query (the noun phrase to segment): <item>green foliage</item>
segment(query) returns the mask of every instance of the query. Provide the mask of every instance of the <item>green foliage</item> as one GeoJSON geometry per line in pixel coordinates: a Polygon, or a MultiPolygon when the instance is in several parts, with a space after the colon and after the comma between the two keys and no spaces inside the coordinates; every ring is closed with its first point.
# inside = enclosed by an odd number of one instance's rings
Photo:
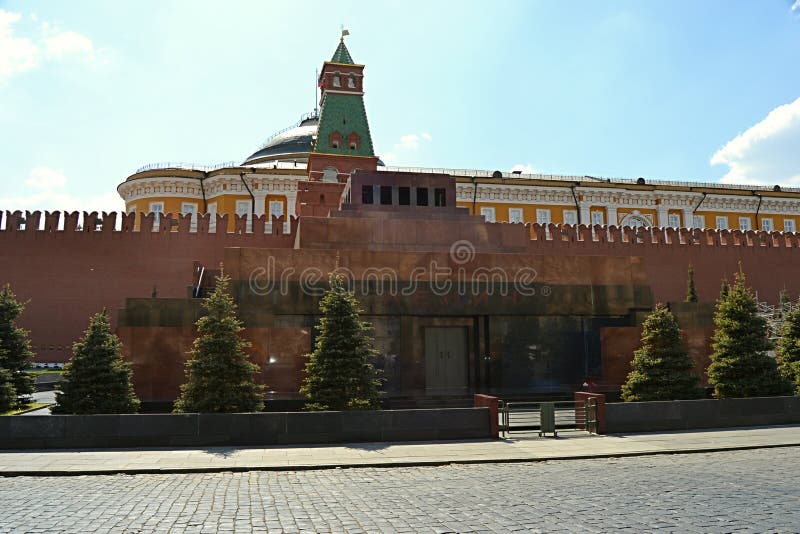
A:
{"type": "Polygon", "coordinates": [[[224,413],[255,412],[263,409],[263,387],[255,382],[254,375],[259,372],[258,367],[249,360],[246,350],[251,344],[241,339],[239,334],[243,329],[242,323],[237,316],[237,308],[229,292],[230,278],[224,274],[216,278],[215,290],[202,302],[206,314],[197,321],[198,336],[195,340],[191,352],[192,358],[186,362],[186,381],[181,387],[181,394],[174,404],[174,412],[224,413]]]}
{"type": "Polygon", "coordinates": [[[746,285],[745,275],[740,271],[736,276],[734,284],[726,293],[720,295],[714,319],[716,329],[713,337],[711,361],[707,371],[710,385],[714,386],[714,395],[719,398],[734,397],[774,396],[788,393],[789,385],[780,375],[776,361],[766,353],[771,347],[767,335],[767,321],[758,315],[756,302],[750,290],[746,285]]]}
{"type": "Polygon", "coordinates": [[[800,395],[800,300],[798,304],[786,315],[780,338],[777,344],[777,352],[780,371],[782,376],[787,380],[794,383],[795,387],[795,394],[800,395]]]}
{"type": "Polygon", "coordinates": [[[688,399],[699,398],[703,393],[698,387],[698,377],[691,374],[694,364],[683,345],[680,328],[673,314],[664,305],[658,304],[653,312],[645,319],[641,338],[642,346],[634,352],[632,368],[622,389],[622,397],[625,402],[688,399]]]}
{"type": "Polygon", "coordinates": [[[17,397],[16,392],[13,386],[11,373],[8,370],[0,368],[0,414],[11,410],[16,405],[17,397]]]}
{"type": "Polygon", "coordinates": [[[112,333],[106,309],[90,318],[89,325],[82,338],[73,344],[73,355],[65,367],[63,375],[64,379],[60,384],[60,391],[56,391],[56,403],[51,412],[55,414],[103,414],[136,413],[140,403],[133,390],[131,365],[123,361],[121,353],[121,341],[112,333]]]}
{"type": "Polygon", "coordinates": [[[347,410],[379,408],[379,389],[381,382],[378,372],[371,362],[375,355],[370,325],[359,320],[359,303],[355,296],[344,288],[341,278],[332,275],[329,279],[330,288],[320,302],[320,309],[323,315],[317,328],[318,334],[313,352],[307,356],[306,377],[300,391],[308,400],[306,410],[347,410]]]}
{"type": "Polygon", "coordinates": [[[26,371],[31,365],[34,355],[32,351],[27,331],[16,326],[16,320],[24,310],[25,305],[17,300],[9,285],[5,285],[0,291],[0,369],[4,369],[7,373],[5,380],[10,382],[10,386],[4,386],[5,396],[13,395],[12,408],[23,409],[31,403],[31,395],[34,391],[34,379],[26,371]]]}
{"type": "Polygon", "coordinates": [[[694,270],[691,264],[690,266],[689,264],[687,276],[688,274],[687,291],[686,302],[690,302],[694,303],[698,302],[698,296],[696,290],[694,278],[694,270]]]}

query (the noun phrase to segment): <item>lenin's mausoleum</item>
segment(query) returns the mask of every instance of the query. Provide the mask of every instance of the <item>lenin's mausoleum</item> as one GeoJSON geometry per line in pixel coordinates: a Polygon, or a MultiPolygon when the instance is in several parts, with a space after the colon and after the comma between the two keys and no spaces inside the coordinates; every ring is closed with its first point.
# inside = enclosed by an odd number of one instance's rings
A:
{"type": "Polygon", "coordinates": [[[314,341],[319,299],[331,270],[343,274],[375,329],[378,367],[384,370],[386,399],[394,403],[452,402],[481,391],[507,397],[574,391],[588,378],[601,390],[614,391],[624,382],[644,318],[657,302],[668,303],[680,322],[700,376],[708,363],[713,307],[722,280],[742,268],[761,301],[775,303],[782,288],[795,299],[800,292],[800,233],[800,189],[574,176],[530,175],[492,171],[390,168],[383,165],[373,147],[364,101],[364,66],[354,62],[343,41],[320,72],[320,108],[293,127],[280,132],[244,161],[207,168],[170,164],[144,166],[118,186],[127,213],[0,212],[0,283],[10,283],[20,299],[30,301],[20,323],[29,330],[39,362],[65,362],[91,314],[107,307],[133,367],[136,390],[143,402],[170,402],[177,396],[202,299],[222,267],[231,278],[253,358],[272,401],[297,400],[305,359],[314,341]],[[688,266],[693,267],[701,303],[684,303],[688,266]]]}

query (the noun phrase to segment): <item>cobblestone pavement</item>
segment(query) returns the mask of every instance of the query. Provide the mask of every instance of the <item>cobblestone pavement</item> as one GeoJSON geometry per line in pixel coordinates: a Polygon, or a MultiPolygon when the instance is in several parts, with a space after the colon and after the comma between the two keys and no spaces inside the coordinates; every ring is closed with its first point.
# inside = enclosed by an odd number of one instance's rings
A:
{"type": "Polygon", "coordinates": [[[527,463],[486,464],[404,468],[375,468],[202,474],[0,478],[0,532],[242,532],[253,531],[298,532],[536,532],[665,531],[688,532],[800,532],[800,447],[727,452],[527,463]]]}

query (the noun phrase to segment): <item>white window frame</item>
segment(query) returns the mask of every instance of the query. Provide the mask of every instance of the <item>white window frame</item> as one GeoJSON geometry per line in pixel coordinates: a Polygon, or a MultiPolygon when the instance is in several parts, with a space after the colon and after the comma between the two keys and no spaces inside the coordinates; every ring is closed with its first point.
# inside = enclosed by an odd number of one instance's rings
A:
{"type": "Polygon", "coordinates": [[[137,214],[137,205],[135,204],[131,204],[133,205],[130,205],[127,212],[130,214],[130,213],[137,214]]]}
{"type": "Polygon", "coordinates": [[[252,202],[249,200],[235,200],[235,211],[236,215],[250,215],[252,208],[252,202]]]}
{"type": "Polygon", "coordinates": [[[537,223],[542,224],[549,224],[551,221],[551,209],[537,209],[536,211],[537,223]]]}
{"type": "Polygon", "coordinates": [[[164,205],[163,201],[159,202],[150,202],[148,206],[149,212],[154,214],[153,225],[153,230],[156,231],[160,228],[159,227],[161,216],[164,212],[164,205]]]}
{"type": "Polygon", "coordinates": [[[348,88],[356,88],[356,86],[355,75],[351,74],[348,77],[348,88]]]}
{"type": "Polygon", "coordinates": [[[692,228],[698,228],[702,229],[706,228],[706,224],[705,217],[704,215],[693,215],[692,222],[692,228]]]}
{"type": "Polygon", "coordinates": [[[252,200],[235,200],[235,210],[237,215],[246,215],[246,232],[252,232],[252,200]]]}
{"type": "Polygon", "coordinates": [[[190,225],[190,231],[196,231],[197,225],[198,204],[189,202],[181,202],[181,215],[191,214],[190,225]]]}
{"type": "Polygon", "coordinates": [[[216,229],[217,203],[216,202],[212,202],[207,205],[207,212],[209,216],[209,230],[215,233],[216,229]]]}
{"type": "Polygon", "coordinates": [[[509,213],[508,217],[509,223],[524,223],[524,217],[522,208],[509,208],[509,213]]]}
{"type": "Polygon", "coordinates": [[[480,214],[485,217],[486,222],[490,222],[492,223],[496,222],[496,215],[494,207],[480,207],[480,214]]]}
{"type": "Polygon", "coordinates": [[[794,219],[784,219],[784,231],[787,232],[792,232],[792,233],[796,232],[796,228],[795,221],[794,219]]]}
{"type": "Polygon", "coordinates": [[[739,229],[742,231],[747,231],[752,229],[751,217],[739,217],[739,229]]]}
{"type": "Polygon", "coordinates": [[[604,218],[605,216],[603,211],[593,210],[590,214],[592,226],[599,225],[604,225],[604,218]]]}
{"type": "Polygon", "coordinates": [[[335,73],[333,77],[333,84],[332,82],[333,87],[341,87],[341,76],[339,73],[335,73]]]}
{"type": "Polygon", "coordinates": [[[272,216],[280,216],[284,215],[283,201],[279,200],[270,200],[268,204],[269,210],[269,222],[273,221],[272,220],[272,216]]]}
{"type": "Polygon", "coordinates": [[[680,219],[680,215],[675,213],[670,214],[668,213],[667,217],[668,227],[675,228],[679,228],[681,225],[680,219]]]}
{"type": "Polygon", "coordinates": [[[563,223],[565,224],[576,225],[578,222],[578,212],[575,210],[563,210],[563,223]]]}
{"type": "Polygon", "coordinates": [[[767,232],[771,232],[774,231],[774,222],[772,218],[762,218],[761,222],[762,224],[762,230],[767,232]]]}
{"type": "Polygon", "coordinates": [[[727,216],[716,216],[715,219],[715,225],[716,229],[721,230],[725,230],[729,229],[728,218],[727,216]]]}

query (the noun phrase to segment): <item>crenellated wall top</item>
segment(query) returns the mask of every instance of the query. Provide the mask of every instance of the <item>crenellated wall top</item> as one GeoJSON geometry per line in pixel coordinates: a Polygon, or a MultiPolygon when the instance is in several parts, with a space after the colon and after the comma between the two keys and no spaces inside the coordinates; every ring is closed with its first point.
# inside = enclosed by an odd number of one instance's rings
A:
{"type": "Polygon", "coordinates": [[[104,235],[131,234],[146,234],[170,236],[193,235],[241,235],[285,237],[293,237],[297,230],[298,220],[295,216],[290,217],[289,232],[285,232],[285,216],[260,215],[256,216],[219,214],[173,214],[100,212],[56,211],[0,211],[0,234],[36,235],[45,234],[63,235],[68,234],[100,234],[104,235]],[[227,230],[229,218],[234,221],[233,232],[227,230]]]}

